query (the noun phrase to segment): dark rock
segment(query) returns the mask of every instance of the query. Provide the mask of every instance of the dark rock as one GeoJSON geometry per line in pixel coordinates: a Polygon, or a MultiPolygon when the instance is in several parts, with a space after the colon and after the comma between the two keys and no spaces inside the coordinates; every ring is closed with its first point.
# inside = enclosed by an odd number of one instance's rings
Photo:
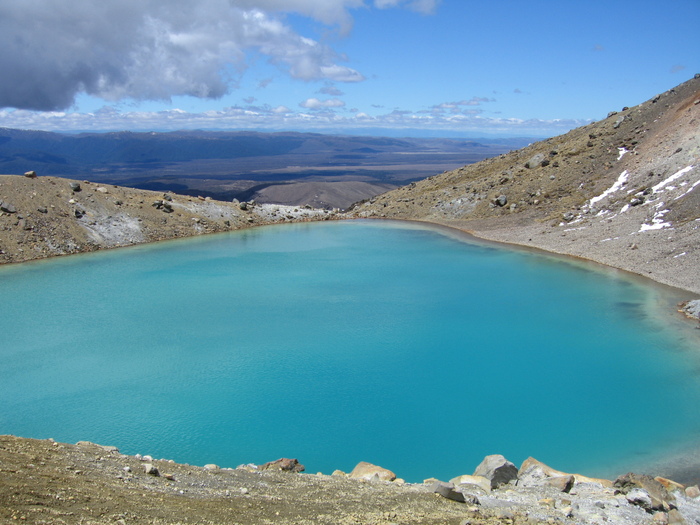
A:
{"type": "Polygon", "coordinates": [[[239,204],[239,208],[244,211],[246,211],[248,208],[248,204],[246,202],[242,202],[239,204]]]}
{"type": "Polygon", "coordinates": [[[49,211],[48,210],[46,207],[42,206],[42,207],[37,208],[37,211],[41,213],[45,214],[49,211]]]}
{"type": "Polygon", "coordinates": [[[500,207],[502,207],[506,205],[508,201],[507,202],[507,197],[504,195],[500,195],[495,199],[494,203],[500,207]]]}
{"type": "Polygon", "coordinates": [[[643,197],[635,197],[630,201],[630,205],[633,206],[637,206],[643,204],[645,201],[643,197]]]}
{"type": "Polygon", "coordinates": [[[572,212],[566,212],[563,216],[563,220],[567,222],[574,220],[575,216],[572,212]]]}
{"type": "Polygon", "coordinates": [[[266,463],[260,466],[258,470],[274,470],[288,472],[303,472],[305,469],[304,465],[300,464],[297,459],[284,458],[280,458],[280,459],[266,463]]]}
{"type": "Polygon", "coordinates": [[[71,190],[74,192],[79,192],[81,191],[81,187],[80,183],[76,182],[71,182],[70,185],[71,190]]]}
{"type": "Polygon", "coordinates": [[[502,455],[488,455],[476,469],[473,474],[475,476],[482,476],[490,480],[492,489],[518,479],[518,469],[502,455]]]}
{"type": "Polygon", "coordinates": [[[608,113],[607,117],[609,118],[617,114],[617,112],[616,111],[612,111],[608,113]]]}

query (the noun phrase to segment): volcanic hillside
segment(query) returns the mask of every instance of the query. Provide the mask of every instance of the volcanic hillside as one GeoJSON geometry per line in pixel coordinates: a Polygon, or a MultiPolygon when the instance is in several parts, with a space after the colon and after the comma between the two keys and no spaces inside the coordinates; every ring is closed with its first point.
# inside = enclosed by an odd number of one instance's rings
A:
{"type": "Polygon", "coordinates": [[[356,217],[374,217],[428,221],[456,227],[484,238],[540,248],[553,252],[583,257],[647,276],[661,282],[700,293],[700,168],[700,74],[690,80],[637,106],[611,112],[606,119],[515,151],[411,184],[356,205],[351,213],[356,217]]]}

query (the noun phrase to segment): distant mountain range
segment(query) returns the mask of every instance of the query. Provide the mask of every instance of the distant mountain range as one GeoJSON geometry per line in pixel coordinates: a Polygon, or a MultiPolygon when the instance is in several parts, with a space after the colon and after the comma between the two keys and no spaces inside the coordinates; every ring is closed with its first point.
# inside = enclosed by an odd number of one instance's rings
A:
{"type": "Polygon", "coordinates": [[[344,207],[361,198],[368,198],[400,185],[521,147],[532,140],[527,138],[468,140],[342,136],[288,132],[275,133],[192,131],[138,133],[128,132],[68,134],[0,128],[0,174],[17,174],[32,170],[39,174],[81,179],[145,189],[155,189],[227,200],[237,198],[299,205],[304,204],[326,207],[344,207]],[[266,189],[275,185],[274,191],[266,189]]]}

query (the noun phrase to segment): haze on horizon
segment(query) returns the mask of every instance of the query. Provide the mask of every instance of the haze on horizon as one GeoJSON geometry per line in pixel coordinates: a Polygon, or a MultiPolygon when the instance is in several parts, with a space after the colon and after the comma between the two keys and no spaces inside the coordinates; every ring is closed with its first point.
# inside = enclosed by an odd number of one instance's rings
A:
{"type": "Polygon", "coordinates": [[[3,0],[0,9],[0,127],[62,131],[217,129],[272,131],[286,130],[357,134],[448,136],[552,136],[604,117],[609,110],[635,105],[700,73],[700,2],[681,0],[668,7],[646,0],[634,3],[596,0],[584,3],[505,0],[488,4],[458,0],[198,0],[74,0],[3,0]]]}

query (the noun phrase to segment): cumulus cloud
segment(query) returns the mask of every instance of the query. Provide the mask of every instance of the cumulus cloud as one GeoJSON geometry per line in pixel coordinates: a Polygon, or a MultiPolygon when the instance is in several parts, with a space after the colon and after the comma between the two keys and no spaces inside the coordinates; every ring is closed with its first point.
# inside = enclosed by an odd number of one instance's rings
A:
{"type": "Polygon", "coordinates": [[[42,110],[66,109],[72,105],[76,95],[82,92],[111,101],[129,98],[139,100],[169,100],[172,96],[185,95],[206,98],[223,97],[246,68],[247,53],[260,53],[293,77],[304,80],[326,79],[338,82],[354,82],[365,80],[361,73],[339,63],[343,60],[330,47],[298,34],[284,22],[283,13],[296,12],[330,25],[347,26],[351,21],[348,9],[363,6],[363,0],[200,0],[73,0],[66,2],[55,0],[1,0],[0,5],[0,107],[42,110]]]}

